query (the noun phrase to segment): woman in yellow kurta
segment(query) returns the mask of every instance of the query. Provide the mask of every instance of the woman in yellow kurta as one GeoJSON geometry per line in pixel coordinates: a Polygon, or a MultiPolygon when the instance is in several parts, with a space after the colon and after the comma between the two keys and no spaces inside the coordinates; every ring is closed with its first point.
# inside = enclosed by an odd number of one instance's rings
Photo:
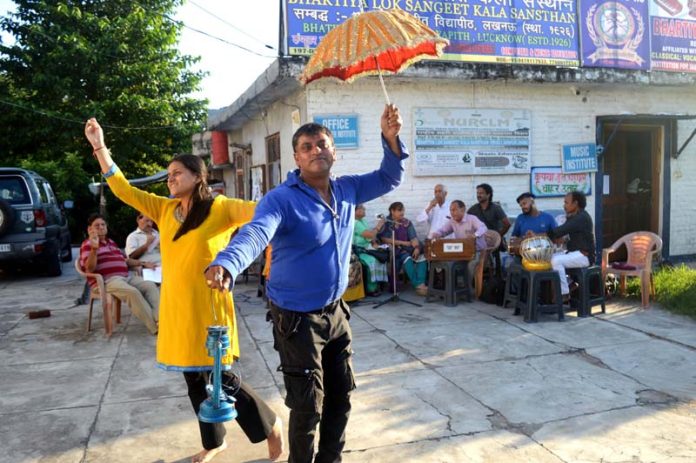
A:
{"type": "MultiPolygon", "coordinates": [[[[206,284],[204,272],[217,253],[226,246],[233,231],[250,220],[254,212],[255,203],[219,196],[213,199],[207,187],[207,169],[199,156],[181,155],[174,158],[168,166],[168,182],[171,198],[151,194],[131,186],[113,162],[103,140],[103,131],[95,119],[87,121],[85,133],[110,187],[117,197],[154,220],[159,227],[162,259],[162,280],[159,313],[159,330],[157,342],[157,365],[166,370],[183,372],[187,383],[189,396],[196,413],[206,396],[205,386],[208,372],[212,370],[213,359],[209,357],[205,345],[208,325],[227,325],[231,348],[223,362],[227,367],[239,356],[238,332],[231,293],[213,292],[206,284]],[[212,307],[215,307],[217,320],[213,317],[212,307]]],[[[283,452],[280,422],[274,413],[252,389],[228,371],[222,381],[239,390],[235,396],[239,424],[253,443],[268,439],[269,457],[274,460],[283,452]]],[[[208,462],[218,453],[226,448],[224,426],[199,422],[204,450],[193,457],[193,462],[208,462]]]]}

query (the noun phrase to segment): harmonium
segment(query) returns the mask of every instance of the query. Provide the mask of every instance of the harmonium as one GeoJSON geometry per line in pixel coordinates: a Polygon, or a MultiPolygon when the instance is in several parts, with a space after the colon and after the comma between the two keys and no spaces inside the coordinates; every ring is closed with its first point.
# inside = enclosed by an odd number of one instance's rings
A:
{"type": "Polygon", "coordinates": [[[428,261],[447,261],[464,260],[468,261],[473,259],[476,251],[475,244],[475,236],[459,239],[438,239],[425,241],[425,256],[428,261]]]}

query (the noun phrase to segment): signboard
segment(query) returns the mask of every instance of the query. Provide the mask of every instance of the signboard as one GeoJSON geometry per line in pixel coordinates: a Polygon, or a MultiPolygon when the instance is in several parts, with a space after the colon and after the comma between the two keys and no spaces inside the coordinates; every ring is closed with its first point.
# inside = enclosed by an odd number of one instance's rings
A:
{"type": "Polygon", "coordinates": [[[324,116],[314,116],[314,122],[321,124],[330,129],[334,138],[334,143],[337,148],[358,148],[358,115],[326,115],[324,116]]]}
{"type": "MultiPolygon", "coordinates": [[[[398,7],[415,16],[451,43],[444,51],[443,60],[566,66],[576,66],[580,65],[577,25],[577,0],[361,0],[365,11],[398,7]]],[[[288,55],[310,55],[325,34],[350,17],[360,12],[359,0],[285,0],[288,55]]]]}
{"type": "Polygon", "coordinates": [[[562,150],[562,169],[564,173],[589,172],[597,172],[597,163],[596,146],[593,142],[586,144],[563,145],[562,150]]]}
{"type": "Polygon", "coordinates": [[[651,41],[651,66],[653,70],[681,72],[696,72],[696,4],[691,0],[650,0],[651,41]]]}
{"type": "Polygon", "coordinates": [[[583,67],[604,67],[647,70],[650,66],[650,42],[648,12],[648,1],[644,0],[579,0],[581,38],[582,62],[583,67]]]}
{"type": "Polygon", "coordinates": [[[530,184],[530,190],[536,197],[552,197],[565,196],[566,193],[573,191],[581,191],[587,195],[591,194],[591,173],[563,173],[560,167],[534,167],[531,169],[530,184]]]}
{"type": "Polygon", "coordinates": [[[415,108],[414,113],[414,157],[415,161],[414,176],[421,176],[503,174],[529,174],[531,164],[529,151],[531,118],[529,110],[442,108],[415,108]]]}

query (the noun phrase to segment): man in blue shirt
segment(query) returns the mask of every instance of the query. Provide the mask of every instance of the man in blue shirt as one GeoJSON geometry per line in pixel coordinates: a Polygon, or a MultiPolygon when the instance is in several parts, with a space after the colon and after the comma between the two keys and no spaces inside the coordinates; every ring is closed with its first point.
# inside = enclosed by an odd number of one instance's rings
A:
{"type": "Polygon", "coordinates": [[[272,244],[271,275],[267,285],[275,347],[279,354],[287,394],[285,402],[290,409],[289,434],[290,462],[309,463],[313,461],[316,426],[320,426],[320,440],[315,462],[340,462],[345,440],[345,431],[351,407],[350,394],[355,387],[351,358],[350,309],[341,298],[347,287],[355,206],[386,194],[399,185],[404,171],[403,162],[408,156],[399,138],[402,121],[397,108],[389,104],[381,116],[382,142],[384,154],[379,170],[366,174],[331,178],[331,168],[336,159],[333,136],[328,128],[312,122],[297,129],[292,141],[297,170],[288,174],[287,180],[264,196],[257,206],[253,220],[242,228],[225,250],[221,251],[206,272],[208,285],[225,290],[268,244],[272,244]]]}
{"type": "Polygon", "coordinates": [[[532,193],[526,192],[518,196],[516,200],[523,213],[517,216],[511,236],[523,238],[530,234],[546,234],[557,226],[555,220],[550,214],[538,210],[534,201],[535,197],[532,193]]]}

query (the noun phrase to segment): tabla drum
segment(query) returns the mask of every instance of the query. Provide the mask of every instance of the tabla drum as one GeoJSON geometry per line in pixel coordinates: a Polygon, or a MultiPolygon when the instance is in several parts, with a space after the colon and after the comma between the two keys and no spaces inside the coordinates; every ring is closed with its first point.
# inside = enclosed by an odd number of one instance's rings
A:
{"type": "Polygon", "coordinates": [[[533,271],[541,271],[551,269],[551,259],[553,255],[553,244],[547,236],[541,235],[525,238],[520,245],[520,254],[522,257],[522,265],[526,270],[533,271]]]}

